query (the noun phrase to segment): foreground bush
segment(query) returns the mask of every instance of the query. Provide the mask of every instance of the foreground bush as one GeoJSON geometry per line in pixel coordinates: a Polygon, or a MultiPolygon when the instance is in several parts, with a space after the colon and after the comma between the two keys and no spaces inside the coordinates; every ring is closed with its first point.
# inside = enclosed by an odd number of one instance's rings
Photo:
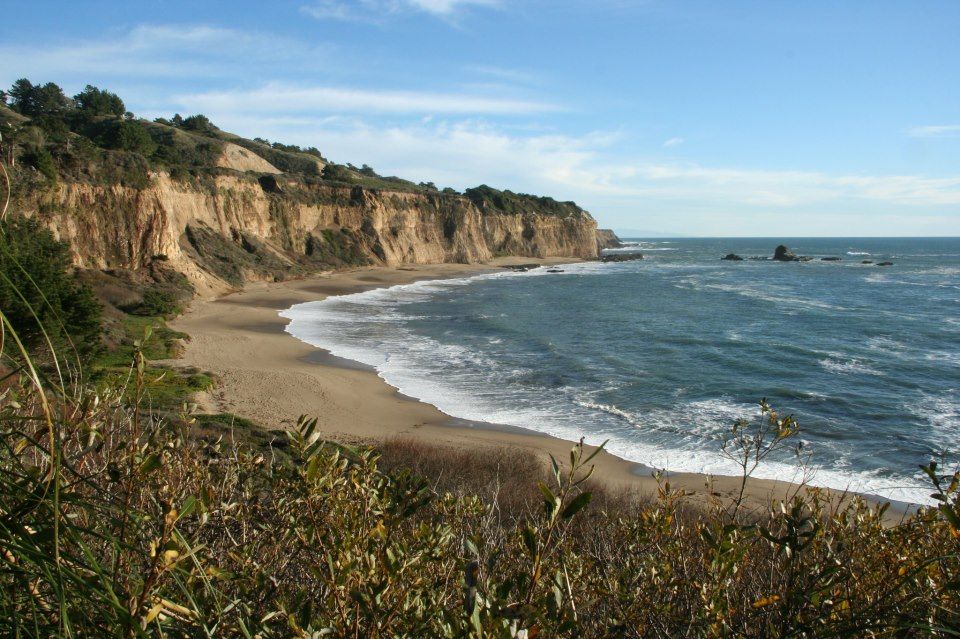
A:
{"type": "MultiPolygon", "coordinates": [[[[24,377],[4,390],[0,415],[0,635],[26,637],[223,637],[352,636],[375,637],[587,636],[656,637],[770,637],[955,636],[958,620],[957,477],[941,478],[932,467],[943,503],[894,528],[883,527],[880,512],[855,499],[833,512],[814,498],[796,501],[745,522],[719,505],[694,517],[684,510],[685,496],[664,484],[652,503],[607,502],[618,509],[595,508],[584,488],[590,460],[578,445],[565,463],[544,471],[535,510],[518,497],[509,518],[454,480],[455,493],[403,470],[381,471],[377,452],[321,442],[311,420],[272,447],[251,448],[227,436],[211,442],[189,437],[189,419],[166,421],[146,411],[150,389],[142,381],[142,358],[132,369],[125,403],[122,392],[42,394],[40,379],[24,377]]],[[[472,464],[490,467],[489,454],[478,453],[472,464]]]]}
{"type": "MultiPolygon", "coordinates": [[[[48,360],[55,351],[70,359],[86,359],[100,348],[101,309],[92,291],[70,275],[71,268],[69,247],[55,238],[52,233],[35,220],[17,216],[0,219],[0,309],[21,342],[37,359],[48,360]]],[[[16,354],[15,339],[6,339],[6,355],[16,354]]]]}

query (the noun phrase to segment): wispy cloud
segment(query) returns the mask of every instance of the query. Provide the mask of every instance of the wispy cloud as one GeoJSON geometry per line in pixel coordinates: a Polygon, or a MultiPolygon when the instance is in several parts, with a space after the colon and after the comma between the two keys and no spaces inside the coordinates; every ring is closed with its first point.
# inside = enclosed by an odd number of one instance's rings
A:
{"type": "Polygon", "coordinates": [[[664,142],[662,146],[665,148],[669,148],[677,146],[682,144],[685,142],[685,138],[681,137],[671,137],[664,142]]]}
{"type": "Polygon", "coordinates": [[[520,115],[549,112],[561,110],[559,106],[537,101],[463,93],[426,92],[379,89],[366,89],[332,86],[296,86],[275,83],[250,91],[219,91],[180,95],[174,100],[188,110],[196,110],[208,112],[267,113],[277,116],[290,113],[324,113],[339,112],[362,113],[498,115],[520,115]]]}
{"type": "Polygon", "coordinates": [[[448,20],[464,10],[473,7],[495,8],[501,6],[501,0],[330,0],[316,0],[301,7],[301,12],[321,20],[339,20],[373,22],[382,22],[388,18],[410,13],[424,13],[448,20]]]}
{"type": "Polygon", "coordinates": [[[579,136],[517,131],[508,127],[476,119],[422,119],[406,125],[385,125],[359,116],[317,119],[306,117],[271,121],[250,113],[219,117],[217,121],[242,132],[319,146],[332,160],[369,163],[382,172],[461,188],[481,183],[575,200],[594,208],[608,202],[631,202],[630,207],[708,207],[718,211],[737,211],[746,207],[762,213],[828,210],[839,214],[868,207],[899,206],[914,210],[960,206],[960,177],[935,177],[919,175],[869,175],[706,166],[695,163],[644,161],[618,156],[619,134],[599,130],[579,136]]]}
{"type": "Polygon", "coordinates": [[[473,6],[476,7],[496,7],[500,5],[500,0],[407,0],[408,4],[423,11],[438,15],[448,15],[459,9],[473,6]]]}
{"type": "Polygon", "coordinates": [[[278,64],[297,65],[299,61],[328,59],[331,47],[306,43],[269,34],[203,25],[141,25],[124,32],[100,39],[34,44],[0,44],[0,74],[21,77],[25,75],[39,80],[63,77],[68,74],[86,75],[88,80],[94,77],[179,78],[220,77],[230,72],[278,64]]]}
{"type": "Polygon", "coordinates": [[[960,124],[955,124],[951,125],[928,125],[911,127],[906,133],[911,137],[922,137],[926,138],[939,137],[960,137],[960,124]]]}

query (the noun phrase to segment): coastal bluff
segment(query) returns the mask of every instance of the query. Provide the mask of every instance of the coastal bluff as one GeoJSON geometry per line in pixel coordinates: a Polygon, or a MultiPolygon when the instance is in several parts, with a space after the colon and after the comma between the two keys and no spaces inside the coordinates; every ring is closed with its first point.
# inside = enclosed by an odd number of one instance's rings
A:
{"type": "Polygon", "coordinates": [[[173,269],[185,275],[198,294],[218,294],[252,281],[276,281],[347,266],[485,262],[499,256],[597,258],[599,250],[596,222],[590,214],[572,203],[479,187],[463,194],[434,191],[409,192],[327,183],[295,175],[223,169],[201,179],[176,179],[164,171],[151,172],[147,184],[137,187],[63,180],[50,188],[31,190],[19,204],[22,211],[39,219],[70,246],[75,266],[86,269],[173,269]]]}

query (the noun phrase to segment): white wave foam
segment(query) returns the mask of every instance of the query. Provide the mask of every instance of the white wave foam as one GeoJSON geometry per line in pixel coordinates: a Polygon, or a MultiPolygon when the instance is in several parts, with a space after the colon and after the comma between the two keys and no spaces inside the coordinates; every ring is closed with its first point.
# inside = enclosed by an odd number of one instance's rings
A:
{"type": "Polygon", "coordinates": [[[939,448],[935,453],[948,452],[955,456],[960,454],[960,398],[960,389],[951,389],[944,395],[934,395],[924,394],[920,400],[905,406],[907,410],[928,423],[934,435],[933,439],[939,448]]]}
{"type": "Polygon", "coordinates": [[[846,253],[847,255],[856,256],[868,256],[873,255],[869,252],[861,251],[847,251],[846,253]]]}
{"type": "Polygon", "coordinates": [[[827,358],[818,362],[823,368],[831,372],[843,374],[855,374],[877,376],[883,376],[882,372],[873,368],[857,359],[852,359],[841,361],[831,358],[827,358]]]}
{"type": "MultiPolygon", "coordinates": [[[[640,416],[611,405],[582,401],[579,405],[619,417],[639,430],[646,428],[670,429],[677,431],[678,437],[668,445],[652,443],[644,440],[615,437],[608,442],[606,450],[620,457],[652,468],[719,476],[736,475],[739,471],[737,464],[719,455],[719,436],[728,431],[737,418],[756,416],[759,411],[756,405],[740,404],[723,400],[707,400],[676,405],[670,410],[654,411],[640,416]],[[701,436],[710,432],[715,448],[703,448],[703,442],[684,442],[680,434],[684,431],[693,431],[701,436]]],[[[787,461],[765,461],[754,473],[755,477],[796,483],[804,481],[811,485],[875,495],[890,499],[916,503],[930,503],[928,488],[917,478],[902,476],[892,478],[877,471],[852,471],[848,459],[845,463],[831,463],[830,467],[814,465],[806,468],[787,461]]],[[[827,447],[830,443],[818,442],[808,448],[827,447]]],[[[594,444],[599,443],[598,439],[587,436],[587,442],[594,444]]]]}
{"type": "Polygon", "coordinates": [[[693,279],[685,281],[695,289],[708,289],[734,293],[741,296],[784,305],[785,309],[794,308],[799,308],[840,311],[848,311],[848,308],[832,304],[819,300],[793,296],[772,294],[769,290],[757,288],[740,284],[702,284],[693,279]]]}

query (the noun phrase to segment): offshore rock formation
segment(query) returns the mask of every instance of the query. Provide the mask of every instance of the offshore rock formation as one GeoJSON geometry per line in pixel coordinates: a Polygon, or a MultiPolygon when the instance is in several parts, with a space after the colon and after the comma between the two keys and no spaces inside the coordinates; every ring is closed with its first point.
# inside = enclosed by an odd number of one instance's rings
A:
{"type": "MultiPolygon", "coordinates": [[[[219,293],[252,280],[277,280],[348,265],[373,264],[389,265],[446,262],[483,262],[497,256],[597,258],[599,252],[596,224],[590,214],[569,202],[541,210],[534,199],[521,210],[500,210],[494,202],[476,202],[467,197],[449,193],[393,191],[312,181],[289,175],[266,175],[226,170],[217,175],[174,180],[165,172],[152,173],[144,188],[63,181],[48,189],[28,191],[20,205],[25,214],[38,216],[63,240],[69,242],[77,267],[97,269],[145,269],[160,261],[184,274],[200,294],[219,293]]],[[[237,152],[235,160],[255,161],[237,152]]]]}
{"type": "Polygon", "coordinates": [[[597,237],[597,242],[598,252],[605,249],[618,248],[622,248],[624,245],[618,236],[610,229],[597,229],[596,233],[597,237]]]}

